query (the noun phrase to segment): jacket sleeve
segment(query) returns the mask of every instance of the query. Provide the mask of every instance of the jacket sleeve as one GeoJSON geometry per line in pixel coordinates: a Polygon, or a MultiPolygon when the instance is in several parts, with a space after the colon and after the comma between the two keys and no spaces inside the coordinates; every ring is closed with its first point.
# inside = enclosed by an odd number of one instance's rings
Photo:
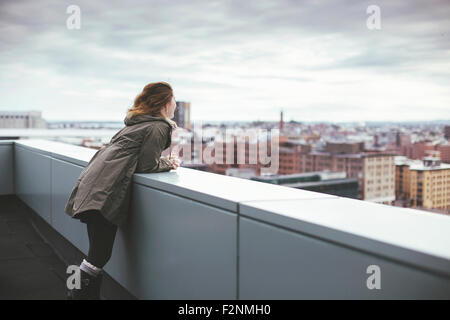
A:
{"type": "Polygon", "coordinates": [[[145,136],[141,147],[141,151],[139,155],[138,163],[135,173],[143,173],[162,172],[169,171],[173,168],[173,164],[168,160],[160,156],[165,146],[168,142],[170,131],[170,127],[164,127],[164,128],[154,125],[150,127],[149,131],[146,136],[145,136]]]}

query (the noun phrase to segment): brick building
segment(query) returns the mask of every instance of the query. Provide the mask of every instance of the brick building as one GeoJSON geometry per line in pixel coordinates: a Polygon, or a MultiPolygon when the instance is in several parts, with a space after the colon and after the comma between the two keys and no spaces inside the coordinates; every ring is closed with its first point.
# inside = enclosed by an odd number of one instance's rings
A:
{"type": "Polygon", "coordinates": [[[415,207],[427,209],[437,209],[449,213],[450,211],[450,164],[444,164],[437,158],[425,157],[421,160],[411,160],[404,157],[395,157],[396,171],[396,195],[397,199],[406,201],[409,207],[415,207]]]}

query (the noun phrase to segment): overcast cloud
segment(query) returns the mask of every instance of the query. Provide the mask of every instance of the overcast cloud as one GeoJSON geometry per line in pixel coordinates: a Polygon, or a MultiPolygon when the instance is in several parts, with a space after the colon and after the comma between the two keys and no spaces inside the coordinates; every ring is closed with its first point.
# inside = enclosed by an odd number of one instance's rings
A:
{"type": "Polygon", "coordinates": [[[450,101],[450,1],[280,1],[247,0],[205,1],[140,1],[136,0],[110,1],[42,1],[0,0],[0,110],[42,110],[46,120],[106,120],[121,121],[134,98],[148,82],[167,81],[174,87],[176,100],[192,102],[191,120],[278,120],[280,109],[284,110],[285,120],[309,121],[406,120],[449,119],[450,101]],[[81,7],[81,30],[70,30],[66,28],[67,8],[71,3],[81,7]],[[368,30],[366,8],[373,4],[381,8],[381,30],[368,30]]]}

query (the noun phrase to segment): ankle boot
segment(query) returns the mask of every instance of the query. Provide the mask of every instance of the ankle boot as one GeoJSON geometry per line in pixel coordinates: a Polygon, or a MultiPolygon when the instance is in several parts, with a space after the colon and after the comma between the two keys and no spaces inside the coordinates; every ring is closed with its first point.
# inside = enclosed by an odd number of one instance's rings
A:
{"type": "Polygon", "coordinates": [[[80,269],[80,289],[74,289],[68,290],[67,295],[67,300],[100,300],[100,292],[103,274],[101,273],[96,276],[92,276],[80,269]]]}

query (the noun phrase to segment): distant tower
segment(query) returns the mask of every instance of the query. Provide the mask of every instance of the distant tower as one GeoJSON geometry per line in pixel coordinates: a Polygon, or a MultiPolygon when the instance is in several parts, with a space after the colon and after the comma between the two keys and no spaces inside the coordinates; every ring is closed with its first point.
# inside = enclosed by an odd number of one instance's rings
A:
{"type": "Polygon", "coordinates": [[[444,136],[446,139],[450,139],[450,126],[448,125],[447,124],[444,128],[444,136]]]}
{"type": "Polygon", "coordinates": [[[177,101],[176,104],[177,106],[174,113],[174,117],[173,119],[177,124],[179,127],[191,130],[190,115],[190,102],[177,101]]]}
{"type": "Polygon", "coordinates": [[[400,133],[398,130],[396,133],[396,146],[399,147],[401,146],[400,133]]]}
{"type": "Polygon", "coordinates": [[[280,115],[280,123],[279,128],[280,126],[280,131],[284,130],[283,129],[284,124],[283,119],[283,110],[281,110],[280,115]]]}

